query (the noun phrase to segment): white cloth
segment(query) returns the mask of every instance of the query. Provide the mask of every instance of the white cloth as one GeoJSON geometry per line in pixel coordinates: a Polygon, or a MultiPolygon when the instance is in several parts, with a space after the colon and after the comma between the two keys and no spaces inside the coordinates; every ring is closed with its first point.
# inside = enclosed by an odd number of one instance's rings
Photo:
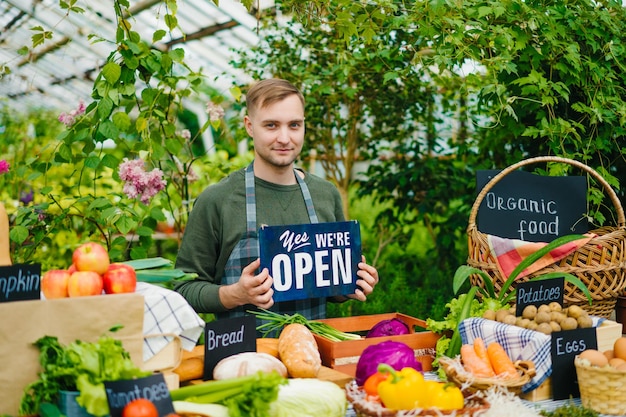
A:
{"type": "Polygon", "coordinates": [[[179,293],[159,286],[143,282],[138,282],[136,292],[144,296],[145,301],[144,322],[144,337],[143,358],[146,362],[168,345],[174,338],[172,334],[176,335],[180,338],[183,349],[190,351],[196,346],[198,340],[202,334],[205,326],[205,322],[179,293]]]}

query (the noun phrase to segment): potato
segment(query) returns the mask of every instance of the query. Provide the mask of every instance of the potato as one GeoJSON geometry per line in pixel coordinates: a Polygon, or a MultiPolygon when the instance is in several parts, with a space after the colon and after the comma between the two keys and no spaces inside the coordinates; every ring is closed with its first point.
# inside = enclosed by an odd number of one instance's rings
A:
{"type": "Polygon", "coordinates": [[[533,305],[529,305],[524,308],[522,313],[522,317],[527,319],[534,320],[535,317],[537,313],[537,307],[533,305]]]}

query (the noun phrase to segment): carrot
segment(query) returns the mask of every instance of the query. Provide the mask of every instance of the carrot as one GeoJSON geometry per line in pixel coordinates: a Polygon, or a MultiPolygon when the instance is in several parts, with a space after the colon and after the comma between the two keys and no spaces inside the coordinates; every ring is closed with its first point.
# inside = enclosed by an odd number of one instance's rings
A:
{"type": "Polygon", "coordinates": [[[491,364],[483,338],[477,337],[479,338],[474,339],[473,344],[474,349],[478,357],[487,364],[492,371],[492,376],[495,376],[495,372],[491,364]]]}
{"type": "Polygon", "coordinates": [[[481,359],[479,357],[476,353],[473,346],[469,344],[465,344],[461,346],[460,353],[464,368],[469,372],[476,377],[485,377],[487,378],[492,377],[495,375],[493,370],[489,364],[481,359]]]}
{"type": "Polygon", "coordinates": [[[512,361],[502,346],[502,345],[497,342],[491,342],[486,349],[493,369],[498,376],[502,376],[506,378],[513,378],[519,375],[512,361]]]}

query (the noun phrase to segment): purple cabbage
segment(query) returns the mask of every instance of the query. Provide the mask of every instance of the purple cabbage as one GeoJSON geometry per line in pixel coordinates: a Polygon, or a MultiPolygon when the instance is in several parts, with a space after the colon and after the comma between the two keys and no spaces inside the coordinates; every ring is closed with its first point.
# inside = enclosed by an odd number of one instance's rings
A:
{"type": "Polygon", "coordinates": [[[409,334],[410,332],[409,326],[404,322],[396,317],[391,319],[381,320],[370,329],[365,338],[388,336],[409,334]]]}
{"type": "Polygon", "coordinates": [[[385,363],[398,371],[405,367],[410,367],[422,372],[422,364],[416,358],[413,349],[404,343],[390,340],[387,340],[374,345],[370,345],[364,349],[357,363],[355,381],[359,386],[363,385],[366,379],[373,374],[377,372],[378,364],[385,363]]]}

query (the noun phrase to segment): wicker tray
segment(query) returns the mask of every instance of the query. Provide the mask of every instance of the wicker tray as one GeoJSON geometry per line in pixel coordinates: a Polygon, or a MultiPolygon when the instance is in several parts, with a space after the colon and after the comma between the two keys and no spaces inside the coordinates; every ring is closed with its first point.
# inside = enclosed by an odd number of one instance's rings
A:
{"type": "Polygon", "coordinates": [[[528,383],[535,376],[536,372],[534,365],[532,361],[516,361],[515,365],[520,377],[506,379],[494,377],[495,378],[477,378],[465,370],[459,358],[440,357],[438,360],[440,365],[444,370],[449,381],[453,382],[462,389],[471,392],[483,391],[495,386],[502,388],[515,394],[520,395],[522,391],[522,387],[528,383]]]}
{"type": "Polygon", "coordinates": [[[391,410],[384,407],[379,402],[368,401],[365,393],[361,387],[360,388],[353,379],[346,387],[346,395],[355,412],[358,417],[401,417],[436,416],[475,417],[482,415],[488,410],[490,405],[484,397],[474,393],[464,392],[465,398],[465,407],[460,410],[453,410],[449,411],[428,409],[400,410],[391,410]]]}
{"type": "MultiPolygon", "coordinates": [[[[600,183],[609,197],[616,210],[618,223],[616,227],[607,226],[591,231],[597,235],[584,246],[558,262],[519,279],[520,283],[536,276],[551,272],[569,273],[577,277],[586,285],[593,297],[593,304],[589,305],[585,296],[576,286],[565,282],[564,305],[579,305],[593,315],[609,318],[614,310],[618,295],[626,288],[626,221],[623,208],[617,195],[611,187],[595,170],[580,162],[565,158],[549,156],[543,156],[524,160],[508,167],[492,178],[479,193],[471,209],[468,227],[468,265],[484,271],[492,279],[496,292],[500,290],[508,277],[503,277],[499,271],[495,255],[490,251],[486,234],[479,232],[476,223],[477,212],[482,201],[495,184],[508,174],[525,165],[544,162],[553,162],[566,163],[584,170],[600,183]]],[[[480,275],[471,275],[470,280],[473,285],[485,286],[480,275]]]]}
{"type": "Polygon", "coordinates": [[[577,356],[574,361],[576,369],[581,401],[582,405],[595,411],[602,414],[619,415],[621,416],[626,415],[626,372],[618,370],[608,366],[600,368],[586,364],[577,356]]]}

